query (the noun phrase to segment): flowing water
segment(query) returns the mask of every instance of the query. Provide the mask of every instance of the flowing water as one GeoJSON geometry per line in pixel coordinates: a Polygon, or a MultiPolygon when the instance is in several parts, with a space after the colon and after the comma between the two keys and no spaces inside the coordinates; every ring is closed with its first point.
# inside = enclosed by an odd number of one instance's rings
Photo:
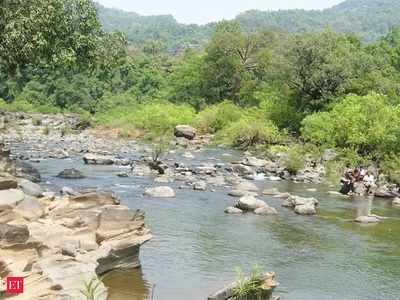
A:
{"type": "MultiPolygon", "coordinates": [[[[256,181],[260,188],[276,187],[282,192],[289,192],[296,195],[316,197],[320,202],[319,216],[308,217],[295,215],[291,210],[281,207],[281,200],[268,197],[261,197],[270,205],[278,209],[279,216],[259,216],[247,214],[241,216],[224,214],[224,208],[233,204],[235,199],[227,196],[227,189],[221,188],[213,192],[199,192],[175,187],[177,194],[176,199],[149,199],[142,196],[145,188],[154,185],[152,179],[138,177],[120,178],[115,175],[122,170],[116,167],[94,166],[84,166],[80,159],[47,160],[36,165],[51,188],[66,186],[79,188],[95,187],[116,192],[125,204],[132,208],[140,208],[146,212],[146,222],[154,235],[153,239],[141,247],[141,269],[127,272],[113,272],[106,275],[104,281],[110,290],[110,299],[121,300],[127,299],[192,300],[206,299],[207,295],[236,279],[235,269],[239,267],[248,272],[253,265],[258,265],[265,271],[276,271],[280,285],[274,294],[280,295],[283,300],[355,300],[400,299],[400,208],[393,208],[390,202],[382,199],[368,200],[354,200],[327,194],[327,187],[284,182],[256,181]],[[360,225],[351,221],[358,215],[369,210],[373,213],[391,218],[377,225],[360,225]],[[57,173],[70,166],[82,170],[88,177],[82,180],[65,180],[54,177],[57,173]],[[307,190],[317,188],[314,192],[307,190]]],[[[221,150],[210,150],[196,155],[195,162],[217,162],[224,159],[221,150]]]]}

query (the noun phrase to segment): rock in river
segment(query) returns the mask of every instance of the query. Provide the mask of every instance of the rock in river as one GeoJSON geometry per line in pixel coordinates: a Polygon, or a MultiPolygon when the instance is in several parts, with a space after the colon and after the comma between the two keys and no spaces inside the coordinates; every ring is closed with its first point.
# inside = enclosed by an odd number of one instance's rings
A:
{"type": "Polygon", "coordinates": [[[242,214],[243,212],[244,211],[240,209],[235,207],[227,207],[224,211],[225,213],[230,214],[242,214]]]}
{"type": "Polygon", "coordinates": [[[102,165],[110,165],[114,164],[114,158],[110,156],[100,155],[99,155],[88,153],[83,158],[85,164],[102,165]]]}
{"type": "Polygon", "coordinates": [[[188,125],[180,125],[176,126],[174,131],[174,135],[179,138],[179,137],[183,137],[187,139],[192,140],[195,138],[196,134],[196,130],[192,127],[188,125]]]}
{"type": "Polygon", "coordinates": [[[286,207],[293,208],[296,213],[302,215],[313,215],[317,213],[316,208],[318,207],[319,203],[317,199],[313,198],[305,198],[297,196],[291,196],[281,205],[286,207]]]}
{"type": "Polygon", "coordinates": [[[255,210],[254,213],[257,215],[276,215],[278,213],[276,209],[267,205],[262,207],[261,207],[255,210]]]}
{"type": "Polygon", "coordinates": [[[18,182],[19,187],[23,190],[24,193],[30,196],[37,197],[41,196],[41,195],[43,192],[43,190],[40,185],[26,179],[19,179],[18,182]]]}
{"type": "Polygon", "coordinates": [[[160,187],[155,187],[146,189],[144,193],[145,196],[157,198],[173,198],[176,196],[175,192],[171,187],[163,186],[158,186],[160,187]]]}
{"type": "Polygon", "coordinates": [[[81,179],[85,178],[85,175],[80,171],[76,169],[72,168],[70,169],[66,169],[61,172],[57,175],[57,177],[67,179],[81,179]]]}

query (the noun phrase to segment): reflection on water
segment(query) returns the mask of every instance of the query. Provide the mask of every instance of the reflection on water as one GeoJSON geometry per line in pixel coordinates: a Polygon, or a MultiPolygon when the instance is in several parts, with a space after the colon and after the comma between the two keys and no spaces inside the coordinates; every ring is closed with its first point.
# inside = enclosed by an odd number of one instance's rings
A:
{"type": "Polygon", "coordinates": [[[152,288],[151,284],[146,281],[142,273],[141,269],[135,269],[128,271],[114,271],[106,274],[103,279],[103,282],[108,289],[109,295],[109,300],[123,300],[121,299],[140,300],[150,299],[152,288]]]}
{"type": "MultiPolygon", "coordinates": [[[[114,272],[107,275],[105,282],[110,289],[110,300],[123,300],[150,299],[154,284],[154,300],[204,300],[206,296],[236,278],[235,268],[240,267],[248,272],[255,263],[267,271],[276,271],[280,284],[275,293],[286,300],[400,300],[398,281],[400,277],[400,208],[393,208],[388,201],[380,199],[352,199],[328,194],[325,187],[282,182],[256,181],[260,189],[277,187],[281,192],[289,192],[295,195],[317,198],[320,202],[320,208],[317,216],[298,216],[292,210],[281,207],[282,200],[270,197],[261,198],[279,211],[277,216],[259,216],[248,214],[236,216],[223,214],[224,208],[233,204],[235,200],[227,195],[227,189],[218,189],[214,192],[197,192],[178,188],[180,183],[172,184],[177,194],[176,199],[150,199],[141,197],[145,188],[155,183],[149,178],[120,178],[116,176],[120,169],[108,166],[83,166],[82,160],[44,161],[38,165],[45,179],[53,186],[89,187],[96,186],[116,192],[125,204],[132,208],[140,208],[146,212],[146,222],[152,231],[154,238],[141,247],[141,257],[142,269],[129,272],[114,272]],[[54,177],[63,169],[73,167],[80,169],[89,177],[76,181],[68,181],[54,177]],[[352,222],[357,216],[371,213],[390,218],[381,223],[366,226],[352,222]],[[316,187],[318,191],[312,192],[307,189],[316,187]]],[[[195,153],[196,160],[210,162],[209,157],[218,157],[218,150],[209,154],[195,153]]]]}

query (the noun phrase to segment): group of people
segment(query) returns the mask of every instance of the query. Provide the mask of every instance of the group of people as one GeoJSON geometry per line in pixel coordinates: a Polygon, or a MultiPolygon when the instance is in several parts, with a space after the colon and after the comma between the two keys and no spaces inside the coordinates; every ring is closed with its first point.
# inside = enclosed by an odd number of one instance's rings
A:
{"type": "Polygon", "coordinates": [[[368,170],[363,167],[358,167],[354,169],[349,169],[345,172],[344,176],[341,180],[342,187],[340,192],[343,194],[355,193],[355,187],[356,183],[362,183],[366,189],[366,194],[370,194],[376,186],[375,181],[375,177],[372,171],[368,170]]]}

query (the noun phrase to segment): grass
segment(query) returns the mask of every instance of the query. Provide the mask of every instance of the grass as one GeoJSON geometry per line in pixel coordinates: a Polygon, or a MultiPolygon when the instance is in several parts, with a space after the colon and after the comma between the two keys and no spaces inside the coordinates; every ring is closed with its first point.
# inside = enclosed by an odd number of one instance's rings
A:
{"type": "Polygon", "coordinates": [[[101,282],[98,278],[94,277],[93,278],[89,280],[84,282],[84,286],[83,289],[80,290],[81,294],[87,299],[85,300],[95,300],[97,299],[99,295],[98,295],[100,291],[99,290],[101,283],[101,282]]]}
{"type": "Polygon", "coordinates": [[[236,286],[234,290],[234,298],[237,299],[247,299],[247,298],[259,296],[263,291],[262,287],[263,283],[262,274],[260,269],[258,266],[254,266],[251,272],[250,277],[245,277],[243,270],[237,267],[237,275],[236,286]]]}

